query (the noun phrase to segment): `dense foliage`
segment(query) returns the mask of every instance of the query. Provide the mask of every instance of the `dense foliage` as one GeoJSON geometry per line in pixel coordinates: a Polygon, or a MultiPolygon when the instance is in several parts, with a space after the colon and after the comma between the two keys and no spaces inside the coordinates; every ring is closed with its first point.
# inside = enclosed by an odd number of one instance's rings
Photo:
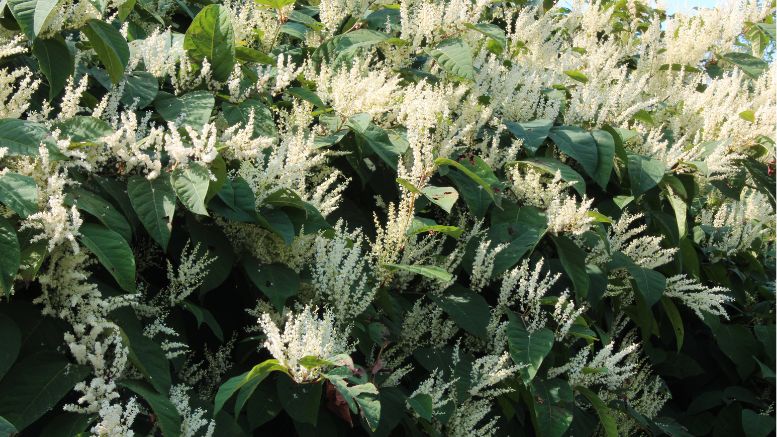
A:
{"type": "Polygon", "coordinates": [[[673,15],[635,0],[566,3],[476,0],[224,0],[1,0],[0,24],[0,435],[239,436],[266,432],[305,435],[673,435],[768,436],[775,428],[775,131],[774,2],[729,2],[717,8],[673,15]]]}

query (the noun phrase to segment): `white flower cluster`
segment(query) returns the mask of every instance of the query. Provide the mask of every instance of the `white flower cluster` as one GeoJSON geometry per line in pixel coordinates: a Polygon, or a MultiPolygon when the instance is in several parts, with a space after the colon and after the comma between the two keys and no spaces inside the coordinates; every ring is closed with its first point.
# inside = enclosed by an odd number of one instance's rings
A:
{"type": "Polygon", "coordinates": [[[339,220],[334,229],[334,234],[330,239],[322,234],[316,236],[314,247],[314,264],[311,269],[312,281],[319,300],[327,306],[334,314],[335,319],[339,324],[357,318],[368,306],[377,290],[368,283],[370,266],[362,248],[365,238],[360,229],[349,233],[345,228],[345,224],[339,220]]]}
{"type": "Polygon", "coordinates": [[[300,360],[305,357],[310,356],[326,360],[338,355],[351,353],[354,348],[348,339],[347,330],[338,329],[332,312],[325,310],[322,319],[317,315],[318,307],[306,307],[296,313],[288,313],[282,332],[267,312],[259,317],[259,326],[267,338],[263,346],[286,368],[293,380],[299,383],[316,381],[320,376],[321,367],[314,367],[309,369],[300,364],[300,360]]]}
{"type": "Polygon", "coordinates": [[[593,219],[588,213],[594,199],[587,199],[585,194],[579,204],[574,196],[566,192],[572,183],[563,182],[560,171],[556,172],[550,181],[542,172],[529,168],[523,170],[517,165],[512,168],[510,176],[512,183],[512,191],[520,202],[545,210],[548,221],[548,230],[555,234],[568,232],[574,235],[580,235],[589,229],[593,219]]]}
{"type": "Polygon", "coordinates": [[[750,249],[755,240],[774,232],[774,210],[765,195],[752,189],[746,189],[741,193],[739,201],[725,200],[718,205],[712,204],[705,207],[702,211],[700,217],[701,223],[709,235],[702,244],[710,249],[719,251],[723,254],[730,255],[750,249]]]}
{"type": "Polygon", "coordinates": [[[664,295],[672,298],[676,298],[695,312],[697,316],[703,319],[705,313],[726,318],[727,320],[728,315],[723,305],[734,299],[724,293],[730,291],[724,287],[706,287],[695,279],[682,275],[676,275],[668,278],[664,295]]]}

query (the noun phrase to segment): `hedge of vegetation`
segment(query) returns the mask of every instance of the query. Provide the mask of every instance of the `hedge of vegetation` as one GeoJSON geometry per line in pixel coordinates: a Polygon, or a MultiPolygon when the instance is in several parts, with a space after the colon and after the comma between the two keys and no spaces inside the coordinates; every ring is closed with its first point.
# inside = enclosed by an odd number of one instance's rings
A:
{"type": "Polygon", "coordinates": [[[775,132],[774,1],[732,1],[715,8],[673,15],[637,0],[582,2],[462,0],[223,0],[1,0],[0,27],[0,435],[101,436],[381,435],[504,436],[672,435],[767,436],[775,430],[775,132]]]}

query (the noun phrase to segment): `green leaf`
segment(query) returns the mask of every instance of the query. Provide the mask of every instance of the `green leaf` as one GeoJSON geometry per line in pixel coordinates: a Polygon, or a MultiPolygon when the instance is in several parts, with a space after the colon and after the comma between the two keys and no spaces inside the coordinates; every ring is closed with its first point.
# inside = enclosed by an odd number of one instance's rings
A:
{"type": "Polygon", "coordinates": [[[427,266],[421,265],[391,264],[383,264],[383,266],[392,269],[398,269],[418,274],[433,279],[437,279],[446,283],[454,278],[450,273],[439,267],[430,265],[427,266]]]}
{"type": "Polygon", "coordinates": [[[12,290],[15,278],[20,266],[20,247],[16,231],[12,225],[4,218],[0,216],[0,253],[3,253],[0,257],[0,293],[4,296],[9,297],[12,290]]]}
{"type": "Polygon", "coordinates": [[[0,147],[4,147],[8,148],[7,155],[12,156],[24,155],[25,156],[37,156],[39,152],[39,148],[41,141],[48,135],[48,130],[44,125],[26,120],[18,119],[0,119],[0,147]]]}
{"type": "Polygon", "coordinates": [[[52,20],[54,12],[59,4],[60,0],[8,0],[7,5],[11,11],[21,29],[30,41],[34,41],[37,36],[48,24],[52,20]]]}
{"type": "Polygon", "coordinates": [[[157,393],[152,389],[142,382],[136,381],[125,380],[119,384],[132,391],[138,395],[148,403],[155,416],[155,420],[165,437],[176,437],[180,436],[181,424],[182,420],[174,404],[169,400],[168,396],[157,393]]]}
{"type": "Polygon", "coordinates": [[[160,91],[155,99],[154,104],[157,111],[166,122],[174,122],[180,125],[189,125],[196,130],[200,130],[209,121],[215,102],[215,98],[210,92],[204,91],[193,91],[178,97],[164,92],[160,91]]]}
{"type": "Polygon", "coordinates": [[[265,136],[274,137],[278,134],[271,110],[259,101],[252,99],[247,99],[236,105],[226,102],[222,103],[222,114],[226,120],[230,125],[241,124],[245,125],[248,123],[252,110],[254,114],[253,131],[254,136],[265,136]]]}
{"type": "Polygon", "coordinates": [[[390,136],[389,132],[371,122],[369,114],[362,113],[353,116],[349,118],[346,124],[354,133],[358,139],[362,141],[389,166],[396,171],[396,169],[399,157],[406,151],[409,146],[407,142],[399,138],[390,136]]]}
{"type": "Polygon", "coordinates": [[[380,420],[382,408],[377,389],[372,383],[365,383],[348,388],[354,395],[356,401],[370,429],[374,432],[377,430],[380,420]]]}
{"type": "Polygon", "coordinates": [[[74,58],[69,48],[61,36],[58,36],[50,39],[36,39],[33,44],[32,49],[32,53],[38,61],[39,68],[46,78],[49,85],[49,99],[50,101],[62,91],[68,78],[74,73],[74,58]]]}
{"type": "Polygon", "coordinates": [[[101,225],[90,223],[85,223],[79,228],[80,234],[79,241],[95,254],[100,262],[114,278],[122,289],[128,292],[136,291],[135,272],[135,261],[133,253],[127,242],[117,233],[101,225]]]}
{"type": "Polygon", "coordinates": [[[132,242],[132,231],[130,225],[121,213],[118,212],[112,204],[101,197],[93,193],[82,188],[78,188],[69,193],[64,202],[69,205],[74,205],[79,209],[88,213],[96,218],[109,229],[118,233],[128,242],[132,242]]]}
{"type": "Polygon", "coordinates": [[[550,352],[554,343],[554,333],[546,328],[541,328],[534,332],[529,332],[524,326],[522,321],[517,318],[514,314],[508,313],[509,319],[507,331],[509,350],[512,360],[516,365],[523,366],[519,371],[523,383],[527,386],[532,382],[542,364],[543,361],[550,352]]]}
{"type": "Polygon", "coordinates": [[[773,434],[775,427],[775,418],[771,415],[761,414],[749,409],[743,409],[741,414],[742,426],[746,437],[765,437],[773,434]]]}
{"type": "Polygon", "coordinates": [[[91,18],[81,30],[87,37],[90,43],[100,59],[114,84],[119,83],[123,77],[129,60],[130,52],[127,42],[118,30],[106,22],[91,18]]]}
{"type": "Polygon", "coordinates": [[[219,387],[218,391],[215,397],[214,412],[214,416],[222,409],[224,405],[238,390],[242,391],[247,385],[249,388],[241,402],[236,405],[235,413],[238,414],[242,407],[256,388],[272,371],[288,372],[276,359],[269,359],[256,365],[249,371],[229,379],[219,387]]]}
{"type": "Polygon", "coordinates": [[[608,184],[614,165],[615,147],[615,139],[610,132],[603,130],[595,130],[591,132],[597,145],[598,161],[595,173],[591,176],[597,184],[605,190],[608,184]]]}
{"type": "Polygon", "coordinates": [[[459,197],[457,191],[452,187],[443,187],[427,186],[421,190],[425,197],[435,204],[439,206],[448,213],[450,213],[453,206],[459,197]]]}
{"type": "Polygon", "coordinates": [[[136,175],[129,178],[127,190],[131,204],[142,224],[149,234],[165,251],[170,239],[172,219],[175,211],[176,202],[175,193],[169,179],[163,175],[149,181],[145,176],[136,175]]]}
{"type": "Polygon", "coordinates": [[[598,150],[597,144],[591,133],[575,126],[560,126],[551,128],[549,136],[559,150],[568,155],[580,164],[589,176],[595,177],[599,163],[598,150]]]}
{"type": "Polygon", "coordinates": [[[279,10],[286,6],[293,5],[296,0],[254,0],[259,5],[274,9],[279,10]]]}
{"type": "Polygon", "coordinates": [[[463,234],[464,230],[455,226],[439,225],[433,220],[415,216],[408,231],[408,235],[413,235],[428,232],[439,232],[450,236],[457,239],[463,234]]]}
{"type": "Polygon", "coordinates": [[[660,273],[656,271],[638,266],[634,264],[631,264],[626,267],[629,272],[635,281],[637,290],[643,298],[647,306],[651,307],[660,300],[666,287],[666,278],[660,273]]]}
{"type": "Polygon", "coordinates": [[[317,422],[323,383],[296,384],[290,377],[282,377],[278,379],[277,388],[278,397],[282,406],[288,415],[294,420],[298,422],[316,425],[317,422]]]}
{"type": "Polygon", "coordinates": [[[473,64],[472,51],[466,42],[460,38],[453,38],[442,41],[428,52],[439,64],[443,70],[453,75],[467,79],[474,80],[474,69],[473,64]]]}
{"type": "Polygon", "coordinates": [[[208,215],[205,205],[206,198],[210,181],[210,175],[208,169],[201,164],[197,163],[190,163],[185,167],[179,167],[174,170],[171,175],[171,179],[172,185],[177,196],[186,208],[197,214],[204,215],[208,215]]]}
{"type": "Polygon", "coordinates": [[[283,308],[287,299],[294,296],[298,293],[300,285],[300,280],[299,276],[295,271],[284,265],[279,263],[269,264],[260,264],[255,258],[244,258],[242,264],[243,268],[251,282],[264,293],[270,301],[279,311],[283,308]]]}
{"type": "Polygon", "coordinates": [[[722,58],[727,61],[737,65],[744,73],[753,78],[758,78],[762,73],[768,69],[769,65],[767,62],[750,54],[739,52],[732,52],[723,55],[722,58]]]}
{"type": "Polygon", "coordinates": [[[546,381],[540,380],[535,381],[531,388],[534,401],[535,432],[540,437],[562,437],[573,422],[572,408],[574,407],[573,392],[567,381],[555,378],[546,381]]]}
{"type": "Polygon", "coordinates": [[[628,169],[632,192],[635,196],[643,193],[655,187],[662,179],[666,170],[664,163],[654,159],[634,154],[628,154],[628,169]]]}
{"type": "Polygon", "coordinates": [[[549,120],[539,119],[526,122],[517,122],[505,121],[504,123],[512,134],[518,139],[522,139],[524,147],[533,153],[538,150],[549,136],[553,121],[549,120]]]}
{"type": "Polygon", "coordinates": [[[150,73],[143,71],[136,71],[127,75],[123,94],[120,101],[123,105],[130,106],[135,104],[138,109],[144,108],[151,104],[155,99],[159,90],[159,84],[157,78],[150,73]]]}
{"type": "Polygon", "coordinates": [[[0,344],[2,344],[3,352],[0,356],[0,380],[13,365],[17,358],[21,347],[21,332],[15,322],[10,318],[0,312],[0,344]]]}
{"type": "Polygon", "coordinates": [[[38,210],[37,202],[38,198],[38,192],[36,182],[32,177],[10,172],[0,175],[0,202],[18,214],[20,218],[25,218],[38,210]]]}
{"type": "Polygon", "coordinates": [[[185,33],[184,46],[191,58],[198,62],[207,59],[210,64],[213,78],[218,81],[223,82],[231,75],[235,62],[235,37],[229,11],[221,5],[213,4],[206,6],[198,13],[185,33]]]}
{"type": "Polygon", "coordinates": [[[569,77],[574,80],[582,83],[586,83],[588,82],[588,78],[585,74],[578,70],[565,70],[564,73],[569,77]]]}
{"type": "Polygon", "coordinates": [[[143,328],[134,311],[128,308],[122,308],[113,312],[112,316],[120,326],[123,340],[129,351],[129,359],[150,384],[160,393],[169,393],[172,383],[170,364],[164,351],[158,342],[144,335],[143,328]]]}
{"type": "Polygon", "coordinates": [[[666,296],[662,296],[661,299],[662,305],[675,333],[676,346],[678,353],[681,349],[684,341],[684,327],[681,314],[672,300],[666,296]]]}
{"type": "Polygon", "coordinates": [[[583,177],[577,172],[570,167],[553,158],[539,157],[535,157],[516,162],[523,164],[529,165],[549,174],[554,175],[559,172],[563,180],[572,184],[572,186],[581,196],[585,194],[586,190],[586,185],[583,177]]]}
{"type": "Polygon", "coordinates": [[[505,48],[507,44],[507,40],[505,32],[502,28],[495,24],[488,23],[484,23],[472,24],[468,23],[464,25],[471,29],[475,30],[492,39],[496,43],[498,48],[500,52],[505,48]]]}
{"type": "Polygon", "coordinates": [[[224,340],[223,330],[216,319],[211,312],[207,309],[187,301],[185,301],[180,305],[196,317],[198,329],[203,323],[208,326],[213,333],[220,341],[224,340]]]}
{"type": "Polygon", "coordinates": [[[753,123],[755,122],[755,115],[754,111],[750,110],[746,110],[739,113],[740,118],[741,118],[746,121],[753,123]]]}
{"type": "Polygon", "coordinates": [[[556,247],[563,267],[566,272],[574,284],[576,295],[580,300],[584,300],[587,296],[590,283],[585,264],[586,255],[585,251],[578,246],[570,239],[561,235],[551,237],[556,247]]]}
{"type": "Polygon", "coordinates": [[[7,436],[12,436],[18,434],[18,429],[10,422],[6,419],[0,416],[0,435],[7,436]]]}
{"type": "MultiPolygon", "coordinates": [[[[496,202],[491,184],[485,180],[478,174],[464,165],[448,158],[437,158],[435,161],[435,165],[440,166],[452,166],[466,175],[474,182],[484,189],[491,199],[496,202]]],[[[480,157],[476,157],[476,165],[481,163],[480,157]]],[[[484,162],[483,165],[488,166],[484,162]]]]}
{"type": "Polygon", "coordinates": [[[575,389],[586,397],[594,408],[599,418],[605,436],[610,437],[618,437],[618,433],[617,424],[610,410],[604,402],[599,397],[594,391],[582,386],[576,386],[575,389]]]}
{"type": "Polygon", "coordinates": [[[419,416],[431,423],[433,411],[433,400],[431,396],[427,394],[423,393],[419,393],[412,397],[407,399],[407,401],[410,406],[419,416]]]}
{"type": "Polygon", "coordinates": [[[56,124],[56,127],[60,129],[61,133],[65,136],[70,137],[71,141],[78,142],[95,142],[103,137],[114,133],[114,129],[106,122],[98,118],[89,116],[80,116],[78,115],[56,124]]]}
{"type": "Polygon", "coordinates": [[[491,314],[491,309],[485,299],[481,295],[459,285],[455,285],[448,289],[441,295],[432,297],[432,300],[446,312],[456,323],[460,327],[471,334],[486,340],[488,336],[486,328],[491,314]]]}
{"type": "Polygon", "coordinates": [[[49,352],[41,352],[29,356],[15,364],[0,382],[0,415],[13,424],[18,430],[22,431],[55,406],[77,383],[82,381],[89,375],[90,371],[88,367],[69,363],[65,358],[57,354],[49,352]]]}
{"type": "MultiPolygon", "coordinates": [[[[48,437],[84,437],[86,430],[93,418],[89,414],[81,413],[64,412],[52,418],[41,431],[41,435],[48,437]]],[[[0,435],[3,435],[1,430],[0,435]]]]}

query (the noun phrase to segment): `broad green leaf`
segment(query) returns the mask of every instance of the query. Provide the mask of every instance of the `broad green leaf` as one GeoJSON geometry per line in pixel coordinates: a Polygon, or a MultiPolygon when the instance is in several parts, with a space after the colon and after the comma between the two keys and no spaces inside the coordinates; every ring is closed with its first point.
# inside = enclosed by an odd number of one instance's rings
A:
{"type": "Polygon", "coordinates": [[[382,407],[381,404],[377,389],[372,383],[366,383],[355,386],[349,388],[354,396],[356,401],[360,408],[362,414],[371,430],[375,432],[379,425],[382,407]]]}
{"type": "Polygon", "coordinates": [[[159,90],[159,84],[157,78],[150,73],[143,71],[136,71],[127,75],[124,90],[121,99],[121,103],[128,106],[135,105],[139,109],[145,108],[155,100],[159,90]]]}
{"type": "Polygon", "coordinates": [[[18,430],[22,431],[28,426],[53,408],[77,383],[82,381],[89,375],[90,371],[88,367],[70,363],[63,356],[50,352],[40,352],[29,356],[14,365],[0,382],[0,415],[13,424],[18,430]]]}
{"type": "Polygon", "coordinates": [[[556,247],[563,267],[567,274],[574,284],[576,295],[580,300],[584,300],[587,296],[589,285],[589,278],[586,269],[585,263],[586,255],[585,251],[568,238],[562,235],[551,237],[556,247]]]}
{"type": "Polygon", "coordinates": [[[628,157],[628,169],[632,192],[635,196],[643,193],[655,187],[662,179],[666,170],[664,163],[655,159],[650,158],[639,155],[631,154],[628,157]]]}
{"type": "Polygon", "coordinates": [[[661,296],[661,302],[665,312],[671,324],[675,335],[677,352],[681,350],[684,340],[684,327],[681,314],[672,300],[667,296],[661,296]]]}
{"type": "Polygon", "coordinates": [[[425,266],[423,265],[390,264],[384,264],[384,266],[390,269],[395,269],[402,270],[421,275],[432,279],[436,279],[444,282],[448,282],[454,278],[450,273],[439,267],[430,265],[425,266]]]}
{"type": "Polygon", "coordinates": [[[63,89],[68,79],[74,72],[74,58],[69,48],[61,36],[48,39],[37,38],[32,45],[32,52],[38,61],[39,68],[46,78],[49,85],[49,100],[53,100],[63,89]]]}
{"type": "Polygon", "coordinates": [[[387,40],[390,36],[385,33],[370,29],[364,29],[364,28],[338,35],[322,43],[314,52],[311,59],[317,64],[323,62],[327,62],[333,65],[341,65],[349,62],[360,49],[364,49],[387,40]]]}
{"type": "Polygon", "coordinates": [[[539,119],[526,122],[514,122],[508,121],[504,122],[510,132],[517,138],[523,140],[523,146],[534,154],[548,137],[553,124],[552,120],[539,119]]]}
{"type": "Polygon", "coordinates": [[[106,22],[95,19],[89,19],[81,30],[87,37],[92,47],[95,51],[100,59],[114,84],[119,83],[123,78],[129,59],[130,54],[129,47],[126,40],[116,28],[106,22]]]}
{"type": "Polygon", "coordinates": [[[687,234],[687,210],[688,208],[686,203],[675,191],[665,190],[665,195],[671,206],[674,212],[679,236],[680,238],[684,238],[687,234]]]}
{"type": "Polygon", "coordinates": [[[12,436],[18,434],[18,429],[10,422],[6,419],[0,415],[0,435],[7,436],[12,436]]]}
{"type": "Polygon", "coordinates": [[[160,91],[155,99],[154,104],[157,111],[166,122],[174,122],[180,125],[189,125],[196,130],[202,129],[203,126],[208,123],[215,103],[215,98],[210,92],[204,91],[193,91],[180,96],[176,96],[160,91]]]}
{"type": "Polygon", "coordinates": [[[298,422],[316,425],[318,416],[323,384],[319,383],[297,384],[289,377],[282,377],[278,379],[277,388],[278,397],[280,402],[287,414],[294,420],[298,422]]]}
{"type": "Polygon", "coordinates": [[[262,208],[257,215],[259,223],[265,228],[270,230],[283,239],[286,245],[291,245],[296,234],[294,224],[288,214],[284,210],[275,208],[267,207],[269,208],[262,208]]]}
{"type": "Polygon", "coordinates": [[[256,365],[249,371],[229,379],[219,387],[218,391],[215,397],[214,414],[218,413],[232,396],[239,391],[243,394],[242,399],[236,404],[235,413],[238,414],[250,396],[261,382],[274,371],[287,372],[286,368],[281,365],[276,359],[269,359],[257,365],[256,365]],[[247,391],[243,392],[246,387],[250,388],[247,391]]]}
{"type": "Polygon", "coordinates": [[[265,7],[279,10],[286,6],[293,5],[296,0],[255,0],[257,4],[265,7]]]}
{"type": "Polygon", "coordinates": [[[480,294],[458,285],[455,285],[448,289],[441,295],[433,297],[434,302],[438,305],[464,330],[478,337],[485,339],[488,335],[486,329],[491,312],[491,308],[486,301],[480,294]]]}
{"type": "Polygon", "coordinates": [[[199,306],[187,301],[183,301],[181,306],[191,313],[196,319],[198,327],[202,326],[203,323],[207,325],[213,333],[220,341],[224,341],[224,336],[223,331],[217,320],[209,310],[203,307],[199,306]]]}
{"type": "Polygon", "coordinates": [[[474,79],[474,71],[472,54],[472,50],[464,40],[460,38],[451,38],[441,42],[428,52],[436,60],[443,70],[453,75],[467,79],[474,79]]]}
{"type": "Polygon", "coordinates": [[[182,419],[175,406],[170,400],[167,394],[160,394],[156,392],[150,387],[140,381],[125,380],[119,383],[120,385],[132,391],[138,395],[149,404],[154,414],[156,422],[165,437],[177,437],[181,435],[181,423],[182,419]]]}
{"type": "Polygon", "coordinates": [[[605,130],[595,130],[591,132],[597,145],[598,159],[597,166],[592,178],[601,188],[606,189],[608,183],[613,169],[614,163],[615,150],[616,146],[614,137],[611,133],[605,130]]]}
{"type": "Polygon", "coordinates": [[[572,409],[574,405],[573,392],[567,381],[556,378],[544,381],[539,379],[532,385],[531,390],[534,401],[534,419],[536,435],[540,437],[562,437],[572,423],[573,418],[572,409]]]}
{"type": "Polygon", "coordinates": [[[519,366],[523,366],[519,370],[522,381],[527,387],[532,382],[542,364],[543,361],[550,352],[554,343],[554,333],[548,329],[543,327],[534,332],[530,332],[524,327],[523,322],[511,313],[508,313],[509,319],[507,330],[508,342],[510,354],[514,363],[519,366]]]}
{"type": "Polygon", "coordinates": [[[408,235],[413,235],[428,232],[439,232],[450,236],[454,238],[458,238],[463,234],[464,230],[456,226],[442,225],[437,224],[434,220],[415,216],[408,231],[408,235]]]}
{"type": "Polygon", "coordinates": [[[242,264],[244,270],[251,281],[255,286],[261,290],[279,311],[283,308],[287,299],[294,296],[298,293],[300,285],[300,280],[299,276],[295,271],[284,265],[279,263],[271,264],[261,264],[253,258],[244,258],[242,264]]]}
{"type": "Polygon", "coordinates": [[[433,400],[431,396],[424,393],[420,393],[408,399],[407,401],[410,406],[419,416],[431,423],[433,411],[433,400]]]}
{"type": "Polygon", "coordinates": [[[722,55],[723,59],[736,65],[747,75],[753,78],[759,77],[762,73],[768,69],[769,65],[767,62],[748,53],[736,52],[732,52],[722,55]]]}
{"type": "Polygon", "coordinates": [[[112,314],[121,328],[123,341],[129,350],[129,359],[148,382],[160,393],[168,393],[172,384],[170,368],[170,363],[166,357],[165,352],[157,341],[144,335],[143,328],[134,311],[127,308],[121,308],[112,314]]]}
{"type": "Polygon", "coordinates": [[[0,216],[0,253],[3,253],[0,257],[0,295],[9,297],[14,283],[15,278],[20,266],[20,247],[17,234],[12,224],[0,216]]]}
{"type": "Polygon", "coordinates": [[[61,122],[54,124],[64,136],[69,137],[74,142],[95,142],[103,137],[114,133],[114,129],[106,122],[98,118],[90,116],[85,116],[77,115],[61,122]]]}
{"type": "Polygon", "coordinates": [[[636,283],[637,290],[642,296],[647,306],[651,307],[660,300],[666,286],[666,278],[660,273],[656,271],[638,266],[634,264],[630,264],[627,269],[636,283]]]}
{"type": "Polygon", "coordinates": [[[201,164],[197,163],[190,163],[185,167],[179,167],[174,170],[171,175],[171,182],[177,196],[186,208],[197,214],[204,215],[208,215],[205,205],[206,197],[210,181],[210,175],[208,169],[201,164]]]}
{"type": "Polygon", "coordinates": [[[32,177],[10,172],[0,175],[0,202],[18,214],[20,218],[25,218],[37,211],[38,191],[35,181],[32,177]]]}
{"type": "Polygon", "coordinates": [[[595,177],[599,161],[597,144],[591,133],[576,126],[559,126],[551,128],[549,136],[560,151],[568,155],[580,164],[589,176],[595,177]]]}
{"type": "Polygon", "coordinates": [[[131,204],[142,224],[152,238],[166,251],[171,232],[171,224],[175,209],[176,202],[175,193],[169,179],[163,175],[151,180],[139,175],[129,177],[127,191],[131,204]]]}
{"type": "Polygon", "coordinates": [[[750,122],[753,123],[755,122],[755,115],[754,111],[750,110],[746,110],[739,113],[740,118],[742,118],[742,119],[750,122]]]}
{"type": "Polygon", "coordinates": [[[79,209],[88,213],[96,218],[104,225],[111,230],[119,234],[128,242],[132,242],[132,231],[130,225],[124,217],[112,204],[101,197],[93,193],[82,188],[78,188],[69,193],[64,202],[69,205],[74,205],[79,209]]]}
{"type": "MultiPolygon", "coordinates": [[[[85,432],[93,418],[89,415],[85,413],[80,413],[64,412],[51,419],[41,431],[41,435],[48,437],[85,437],[85,432]]],[[[1,431],[0,435],[3,435],[1,431]]]]}
{"type": "Polygon", "coordinates": [[[80,234],[79,241],[95,254],[100,262],[113,277],[124,291],[131,292],[136,291],[135,270],[135,261],[133,253],[127,242],[117,233],[101,225],[90,223],[85,223],[79,228],[80,234]]]}
{"type": "Polygon", "coordinates": [[[19,274],[24,282],[30,282],[34,279],[48,254],[47,241],[41,240],[23,247],[20,253],[20,269],[19,274]]]}
{"type": "Polygon", "coordinates": [[[507,40],[505,32],[502,28],[495,24],[489,23],[485,23],[471,24],[467,23],[466,27],[477,31],[490,38],[495,42],[500,51],[504,49],[507,44],[507,40]]]}
{"type": "Polygon", "coordinates": [[[581,196],[585,194],[586,190],[586,185],[583,177],[577,172],[570,167],[553,158],[539,157],[533,157],[517,162],[534,167],[552,175],[554,175],[558,172],[563,180],[572,184],[572,186],[581,196]]]}
{"type": "Polygon", "coordinates": [[[316,107],[323,108],[327,106],[316,93],[306,88],[298,87],[290,87],[285,90],[285,92],[291,95],[314,104],[316,107]]]}
{"type": "Polygon", "coordinates": [[[576,390],[585,396],[594,408],[597,414],[605,436],[610,437],[616,437],[619,435],[616,421],[609,408],[599,397],[594,391],[582,386],[576,386],[575,389],[576,390]]]}
{"type": "Polygon", "coordinates": [[[7,5],[16,19],[19,26],[30,41],[34,41],[41,32],[53,18],[53,14],[59,4],[60,0],[8,0],[7,5]]]}
{"type": "Polygon", "coordinates": [[[773,415],[761,414],[749,409],[743,409],[741,416],[742,426],[746,437],[766,437],[770,435],[774,435],[775,425],[775,419],[773,415]]]}
{"type": "Polygon", "coordinates": [[[388,165],[393,169],[396,169],[399,157],[406,151],[409,145],[408,143],[397,138],[392,138],[386,130],[372,123],[368,114],[361,113],[350,117],[347,122],[347,126],[352,130],[359,140],[363,142],[388,165]]]}
{"type": "Polygon", "coordinates": [[[26,120],[18,119],[0,119],[0,147],[4,147],[8,148],[7,155],[12,156],[24,155],[25,156],[38,156],[40,143],[48,135],[48,130],[44,125],[26,120]]]}
{"type": "MultiPolygon", "coordinates": [[[[434,163],[438,166],[452,166],[466,175],[474,182],[484,189],[491,199],[496,202],[491,184],[485,180],[482,176],[459,162],[446,158],[437,158],[434,163]]],[[[475,165],[481,164],[481,159],[478,156],[475,160],[475,165]]],[[[487,168],[487,164],[482,163],[487,168]]],[[[490,173],[490,168],[488,170],[490,173]]]]}
{"type": "Polygon", "coordinates": [[[427,186],[421,190],[425,197],[435,204],[439,206],[448,213],[450,213],[453,206],[458,198],[458,192],[452,187],[443,187],[427,186]]]}
{"type": "Polygon", "coordinates": [[[226,102],[222,104],[222,114],[226,120],[230,125],[241,124],[246,125],[250,119],[251,111],[254,115],[253,122],[253,132],[255,136],[263,136],[274,137],[278,134],[271,110],[259,101],[252,99],[247,99],[237,105],[226,102]]]}
{"type": "Polygon", "coordinates": [[[565,70],[564,72],[567,76],[576,81],[583,83],[587,83],[588,81],[588,77],[582,72],[578,70],[565,70]]]}
{"type": "Polygon", "coordinates": [[[231,21],[230,12],[223,6],[216,4],[206,5],[197,15],[186,32],[184,43],[184,47],[192,58],[199,63],[206,59],[210,62],[213,79],[223,82],[231,75],[235,62],[235,36],[231,21]]]}
{"type": "Polygon", "coordinates": [[[21,332],[15,322],[10,318],[0,312],[0,344],[2,344],[3,352],[0,356],[0,380],[13,365],[18,355],[21,348],[21,332]]]}

